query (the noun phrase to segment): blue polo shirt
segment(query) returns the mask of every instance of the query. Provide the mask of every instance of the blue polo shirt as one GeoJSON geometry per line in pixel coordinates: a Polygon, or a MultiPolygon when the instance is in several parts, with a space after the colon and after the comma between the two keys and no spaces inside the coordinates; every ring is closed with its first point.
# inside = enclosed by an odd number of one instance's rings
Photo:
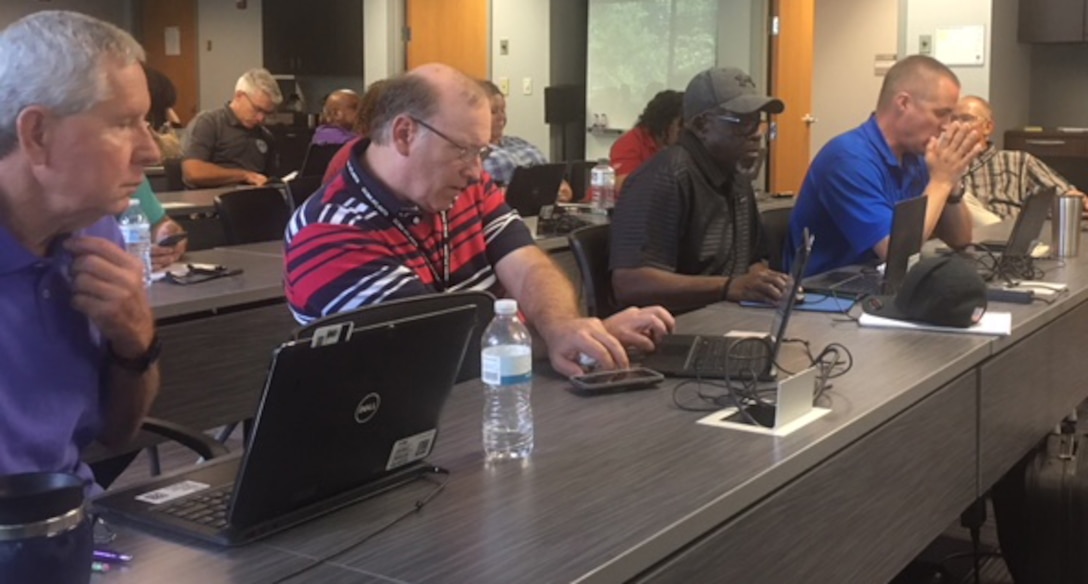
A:
{"type": "MultiPolygon", "coordinates": [[[[0,475],[38,471],[59,471],[75,473],[87,480],[93,491],[93,474],[80,459],[80,453],[101,431],[106,395],[103,380],[106,355],[104,340],[86,316],[72,308],[69,275],[71,256],[55,243],[46,257],[38,257],[22,246],[6,228],[0,227],[0,339],[0,475]]],[[[121,245],[121,235],[114,217],[106,217],[76,234],[106,238],[121,245]]]]}
{"type": "Polygon", "coordinates": [[[892,151],[877,125],[874,115],[864,124],[831,140],[822,148],[809,167],[791,218],[784,259],[788,271],[806,226],[814,237],[812,253],[805,275],[816,274],[847,265],[875,262],[877,257],[872,248],[890,234],[893,209],[897,202],[921,195],[930,179],[923,155],[905,154],[901,162],[892,151]]]}

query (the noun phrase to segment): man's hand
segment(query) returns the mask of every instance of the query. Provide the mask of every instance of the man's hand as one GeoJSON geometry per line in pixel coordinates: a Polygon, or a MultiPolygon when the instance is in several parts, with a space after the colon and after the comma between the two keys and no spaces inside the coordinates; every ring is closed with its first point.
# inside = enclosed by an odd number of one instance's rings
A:
{"type": "Polygon", "coordinates": [[[660,306],[653,306],[644,308],[630,307],[609,317],[604,320],[604,326],[611,335],[617,338],[624,347],[630,347],[646,353],[654,351],[657,343],[666,335],[671,333],[675,328],[675,319],[667,310],[660,306]]]}
{"type": "Polygon", "coordinates": [[[573,194],[572,189],[569,183],[565,180],[563,180],[558,191],[557,196],[557,201],[565,203],[570,202],[573,198],[573,194]]]}
{"type": "Polygon", "coordinates": [[[550,361],[556,372],[567,377],[584,373],[579,362],[582,353],[594,360],[601,369],[629,368],[629,362],[623,346],[619,340],[610,333],[601,320],[594,318],[573,318],[552,324],[547,331],[540,331],[548,348],[550,361]]]}
{"type": "MultiPolygon", "coordinates": [[[[151,258],[153,269],[157,271],[163,270],[172,264],[179,261],[187,249],[187,240],[183,239],[173,246],[163,246],[153,243],[151,250],[151,258]]],[[[152,235],[152,242],[158,242],[172,235],[184,233],[184,229],[176,222],[168,218],[164,218],[155,229],[152,235]]]]}
{"type": "Polygon", "coordinates": [[[951,188],[958,183],[966,172],[971,161],[984,150],[985,144],[978,133],[967,126],[958,122],[951,122],[939,136],[930,138],[926,146],[925,158],[931,181],[942,183],[951,188]]]}
{"type": "Polygon", "coordinates": [[[74,258],[71,268],[72,306],[81,313],[85,314],[111,344],[113,351],[121,357],[135,358],[145,353],[151,343],[154,332],[154,322],[143,280],[141,263],[114,243],[102,238],[92,237],[74,237],[65,241],[64,247],[74,258]]]}
{"type": "Polygon", "coordinates": [[[727,299],[734,302],[749,301],[777,304],[788,291],[790,284],[790,279],[788,275],[767,268],[765,264],[757,263],[752,266],[745,275],[732,277],[728,285],[727,299]]]}
{"type": "Polygon", "coordinates": [[[244,174],[243,183],[258,186],[262,186],[268,183],[268,177],[262,174],[256,172],[246,171],[244,174]]]}

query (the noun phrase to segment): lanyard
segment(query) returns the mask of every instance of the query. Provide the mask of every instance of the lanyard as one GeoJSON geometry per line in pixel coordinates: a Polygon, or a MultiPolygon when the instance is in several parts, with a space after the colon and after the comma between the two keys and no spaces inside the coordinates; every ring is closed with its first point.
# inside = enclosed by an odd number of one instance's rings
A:
{"type": "Polygon", "coordinates": [[[441,274],[428,256],[427,250],[402,222],[397,216],[390,211],[372,195],[356,174],[349,162],[348,168],[354,180],[359,186],[366,201],[394,226],[419,252],[421,257],[434,278],[436,289],[440,292],[444,292],[449,284],[450,276],[450,248],[449,225],[445,211],[439,212],[439,221],[442,228],[442,242],[440,253],[442,257],[443,269],[441,274]]]}

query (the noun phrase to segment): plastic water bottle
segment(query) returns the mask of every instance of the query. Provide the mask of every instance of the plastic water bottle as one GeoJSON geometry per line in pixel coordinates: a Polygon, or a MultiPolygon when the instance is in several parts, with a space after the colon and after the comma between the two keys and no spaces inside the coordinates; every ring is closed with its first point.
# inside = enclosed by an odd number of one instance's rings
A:
{"type": "Polygon", "coordinates": [[[532,358],[531,339],[528,329],[518,316],[516,300],[502,299],[494,303],[495,316],[482,336],[482,379],[485,385],[485,396],[483,426],[483,446],[487,460],[521,459],[530,456],[534,442],[534,430],[531,404],[532,358]]]}
{"type": "Polygon", "coordinates": [[[119,219],[120,227],[127,252],[141,261],[144,271],[143,275],[145,287],[150,286],[152,269],[150,252],[151,246],[150,223],[142,208],[138,199],[134,198],[129,201],[128,208],[119,219]]]}
{"type": "Polygon", "coordinates": [[[590,199],[591,205],[596,212],[604,214],[609,212],[615,206],[615,187],[616,177],[614,169],[610,165],[608,159],[601,158],[591,170],[590,193],[590,199]]]}

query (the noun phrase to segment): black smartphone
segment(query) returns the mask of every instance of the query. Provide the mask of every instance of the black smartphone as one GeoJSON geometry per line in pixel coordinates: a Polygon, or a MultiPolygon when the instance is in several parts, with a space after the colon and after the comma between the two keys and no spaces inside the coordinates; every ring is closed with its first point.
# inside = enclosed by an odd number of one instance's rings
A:
{"type": "Polygon", "coordinates": [[[653,370],[639,367],[635,368],[589,373],[570,377],[570,381],[576,390],[586,393],[597,393],[619,391],[649,387],[655,385],[665,379],[662,374],[653,370]]]}
{"type": "Polygon", "coordinates": [[[163,247],[174,247],[182,241],[187,239],[188,235],[186,232],[182,232],[168,236],[156,242],[156,245],[163,247]]]}

